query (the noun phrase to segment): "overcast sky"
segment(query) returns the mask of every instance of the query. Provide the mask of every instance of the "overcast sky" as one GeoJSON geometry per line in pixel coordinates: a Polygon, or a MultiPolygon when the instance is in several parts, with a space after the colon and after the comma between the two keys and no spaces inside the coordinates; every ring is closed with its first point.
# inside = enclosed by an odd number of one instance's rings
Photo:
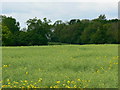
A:
{"type": "Polygon", "coordinates": [[[109,19],[118,18],[118,2],[99,2],[95,1],[97,2],[2,2],[2,14],[4,15],[11,16],[17,19],[17,21],[19,21],[22,28],[25,27],[26,23],[25,23],[28,19],[32,18],[37,17],[41,19],[43,19],[45,17],[53,21],[54,23],[57,20],[69,21],[71,19],[91,19],[96,18],[101,14],[105,14],[108,20],[109,19]]]}

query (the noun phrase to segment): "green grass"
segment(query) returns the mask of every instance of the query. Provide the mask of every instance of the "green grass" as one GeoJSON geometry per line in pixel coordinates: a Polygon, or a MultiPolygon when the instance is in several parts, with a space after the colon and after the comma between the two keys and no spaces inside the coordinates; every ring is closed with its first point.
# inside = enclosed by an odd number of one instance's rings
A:
{"type": "Polygon", "coordinates": [[[59,88],[63,87],[68,88],[97,88],[117,88],[118,82],[118,45],[57,45],[53,46],[36,46],[16,47],[3,47],[3,51],[2,72],[3,79],[2,84],[3,82],[3,88],[22,88],[26,87],[31,88],[29,87],[36,88],[38,87],[43,88],[59,88]]]}

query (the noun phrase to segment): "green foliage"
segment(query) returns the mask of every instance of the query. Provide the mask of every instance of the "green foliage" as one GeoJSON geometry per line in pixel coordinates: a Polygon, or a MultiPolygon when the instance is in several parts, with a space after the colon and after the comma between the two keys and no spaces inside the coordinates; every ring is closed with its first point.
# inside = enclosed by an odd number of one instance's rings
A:
{"type": "Polygon", "coordinates": [[[48,18],[43,18],[43,20],[35,18],[27,20],[26,25],[27,23],[27,28],[24,28],[20,30],[19,22],[16,22],[16,19],[11,17],[1,16],[2,18],[2,23],[0,23],[2,25],[3,37],[3,45],[8,46],[19,46],[38,45],[48,45],[48,42],[55,42],[73,44],[108,44],[119,44],[118,33],[120,31],[118,27],[120,22],[120,20],[116,19],[107,20],[105,15],[101,15],[97,18],[92,20],[84,19],[83,20],[75,19],[69,20],[71,21],[63,22],[62,20],[58,20],[53,24],[49,24],[52,22],[49,20],[46,19],[48,18]]]}
{"type": "Polygon", "coordinates": [[[6,46],[13,45],[14,41],[13,42],[14,38],[13,40],[13,35],[9,29],[8,30],[7,26],[2,26],[2,42],[3,46],[6,46]]]}
{"type": "Polygon", "coordinates": [[[20,28],[19,23],[20,22],[16,22],[16,19],[11,17],[2,16],[2,26],[8,26],[6,27],[10,29],[9,30],[12,32],[10,33],[15,33],[15,32],[19,31],[20,28]]]}
{"type": "Polygon", "coordinates": [[[16,40],[15,35],[16,37],[16,33],[18,33],[20,28],[19,26],[19,22],[16,22],[16,19],[12,18],[13,17],[0,16],[2,19],[2,24],[1,22],[2,28],[2,45],[5,46],[3,45],[7,46],[16,45],[16,41],[14,40],[16,40]]]}
{"type": "Polygon", "coordinates": [[[86,19],[82,20],[77,19],[73,19],[68,22],[64,23],[62,21],[59,21],[62,22],[63,23],[58,23],[60,22],[58,21],[55,22],[54,30],[52,35],[52,39],[51,39],[54,43],[55,41],[58,42],[68,43],[75,44],[103,44],[107,43],[111,44],[112,43],[120,43],[118,40],[118,30],[119,32],[118,26],[118,22],[120,22],[120,20],[117,19],[107,20],[105,15],[100,15],[97,19],[89,20],[86,19]],[[57,22],[57,26],[56,23],[56,22],[57,22]]]}
{"type": "Polygon", "coordinates": [[[34,45],[47,45],[48,43],[49,38],[50,40],[50,32],[51,34],[50,28],[51,26],[49,25],[50,21],[51,20],[47,20],[45,17],[42,22],[41,20],[36,18],[30,19],[27,21],[28,28],[26,29],[24,28],[21,30],[20,31],[19,22],[15,22],[17,21],[13,18],[11,17],[2,16],[2,34],[3,38],[2,39],[3,43],[2,44],[6,46],[19,46],[34,45]]]}
{"type": "Polygon", "coordinates": [[[29,19],[27,22],[28,28],[27,32],[28,30],[28,37],[26,38],[29,38],[29,43],[28,41],[29,45],[46,45],[48,42],[50,31],[50,24],[49,26],[50,20],[48,20],[45,18],[43,19],[43,23],[40,19],[34,18],[33,19],[29,19]]]}

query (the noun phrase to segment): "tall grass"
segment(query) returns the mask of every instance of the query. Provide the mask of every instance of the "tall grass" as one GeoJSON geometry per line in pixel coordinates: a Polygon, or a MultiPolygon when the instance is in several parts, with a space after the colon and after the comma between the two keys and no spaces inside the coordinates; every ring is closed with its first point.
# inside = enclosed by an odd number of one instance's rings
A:
{"type": "Polygon", "coordinates": [[[3,88],[25,88],[23,87],[32,88],[38,88],[36,87],[45,88],[95,88],[117,88],[118,82],[118,45],[60,45],[54,46],[36,46],[16,47],[3,47],[3,62],[2,67],[3,75],[3,88]]]}

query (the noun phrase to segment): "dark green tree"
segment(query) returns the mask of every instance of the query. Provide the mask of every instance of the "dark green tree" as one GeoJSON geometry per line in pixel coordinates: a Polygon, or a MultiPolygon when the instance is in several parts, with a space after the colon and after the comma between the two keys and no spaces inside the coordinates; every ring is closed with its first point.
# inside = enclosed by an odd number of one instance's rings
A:
{"type": "Polygon", "coordinates": [[[7,28],[9,28],[9,31],[10,29],[11,33],[15,33],[20,30],[20,27],[19,24],[20,26],[19,22],[17,22],[15,18],[3,16],[1,16],[2,18],[2,26],[7,26],[7,28]]]}
{"type": "Polygon", "coordinates": [[[29,36],[28,42],[29,40],[29,45],[44,45],[48,44],[48,40],[50,37],[49,38],[50,34],[50,26],[51,28],[50,24],[49,26],[50,20],[48,20],[45,18],[44,17],[43,21],[39,19],[35,18],[31,19],[30,18],[27,22],[28,27],[27,31],[28,35],[27,33],[27,39],[29,36]]]}

